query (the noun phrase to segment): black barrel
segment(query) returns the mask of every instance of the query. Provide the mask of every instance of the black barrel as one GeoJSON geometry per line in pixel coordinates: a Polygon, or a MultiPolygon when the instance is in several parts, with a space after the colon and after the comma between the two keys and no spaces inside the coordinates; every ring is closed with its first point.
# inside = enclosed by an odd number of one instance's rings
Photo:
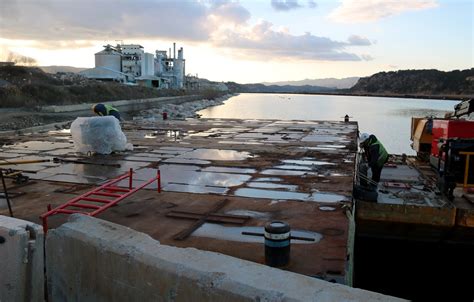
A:
{"type": "Polygon", "coordinates": [[[265,264],[274,267],[280,267],[285,266],[289,263],[290,257],[290,227],[288,223],[281,221],[273,221],[265,224],[265,231],[264,235],[265,241],[265,264]]]}

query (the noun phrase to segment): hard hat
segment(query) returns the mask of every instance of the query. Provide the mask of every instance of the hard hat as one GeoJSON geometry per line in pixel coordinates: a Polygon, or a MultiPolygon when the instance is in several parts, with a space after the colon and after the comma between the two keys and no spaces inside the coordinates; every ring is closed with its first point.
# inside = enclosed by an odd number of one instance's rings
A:
{"type": "Polygon", "coordinates": [[[359,143],[361,144],[365,142],[370,136],[368,133],[362,133],[359,138],[359,143]]]}

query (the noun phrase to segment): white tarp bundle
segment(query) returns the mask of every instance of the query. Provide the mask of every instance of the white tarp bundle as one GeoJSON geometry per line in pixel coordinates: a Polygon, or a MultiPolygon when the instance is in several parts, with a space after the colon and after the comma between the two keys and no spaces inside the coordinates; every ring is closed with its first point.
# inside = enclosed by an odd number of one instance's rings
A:
{"type": "Polygon", "coordinates": [[[71,125],[71,133],[74,143],[76,151],[82,153],[93,152],[103,154],[109,154],[115,151],[133,150],[132,144],[128,143],[125,134],[122,132],[119,121],[113,116],[100,116],[98,117],[78,117],[71,125]]]}

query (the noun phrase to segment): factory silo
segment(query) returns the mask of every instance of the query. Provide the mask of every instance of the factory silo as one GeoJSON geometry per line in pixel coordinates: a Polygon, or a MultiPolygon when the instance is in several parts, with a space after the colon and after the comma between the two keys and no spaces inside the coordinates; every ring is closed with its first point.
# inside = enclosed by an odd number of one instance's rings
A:
{"type": "Polygon", "coordinates": [[[95,54],[95,67],[101,67],[109,69],[120,72],[122,71],[121,57],[121,53],[115,50],[112,46],[108,45],[103,50],[95,54]]]}
{"type": "Polygon", "coordinates": [[[174,75],[176,78],[176,88],[180,89],[183,88],[184,84],[184,59],[183,48],[181,47],[178,51],[178,57],[175,61],[173,71],[174,75]]]}

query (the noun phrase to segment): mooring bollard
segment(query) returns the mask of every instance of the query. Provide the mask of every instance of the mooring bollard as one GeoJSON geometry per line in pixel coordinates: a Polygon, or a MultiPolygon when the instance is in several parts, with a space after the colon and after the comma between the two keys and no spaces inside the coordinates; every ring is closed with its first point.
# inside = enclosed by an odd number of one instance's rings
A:
{"type": "Polygon", "coordinates": [[[284,266],[288,264],[290,259],[290,227],[288,223],[280,221],[273,221],[266,224],[265,227],[264,237],[265,239],[265,264],[274,267],[280,267],[284,266]]]}

